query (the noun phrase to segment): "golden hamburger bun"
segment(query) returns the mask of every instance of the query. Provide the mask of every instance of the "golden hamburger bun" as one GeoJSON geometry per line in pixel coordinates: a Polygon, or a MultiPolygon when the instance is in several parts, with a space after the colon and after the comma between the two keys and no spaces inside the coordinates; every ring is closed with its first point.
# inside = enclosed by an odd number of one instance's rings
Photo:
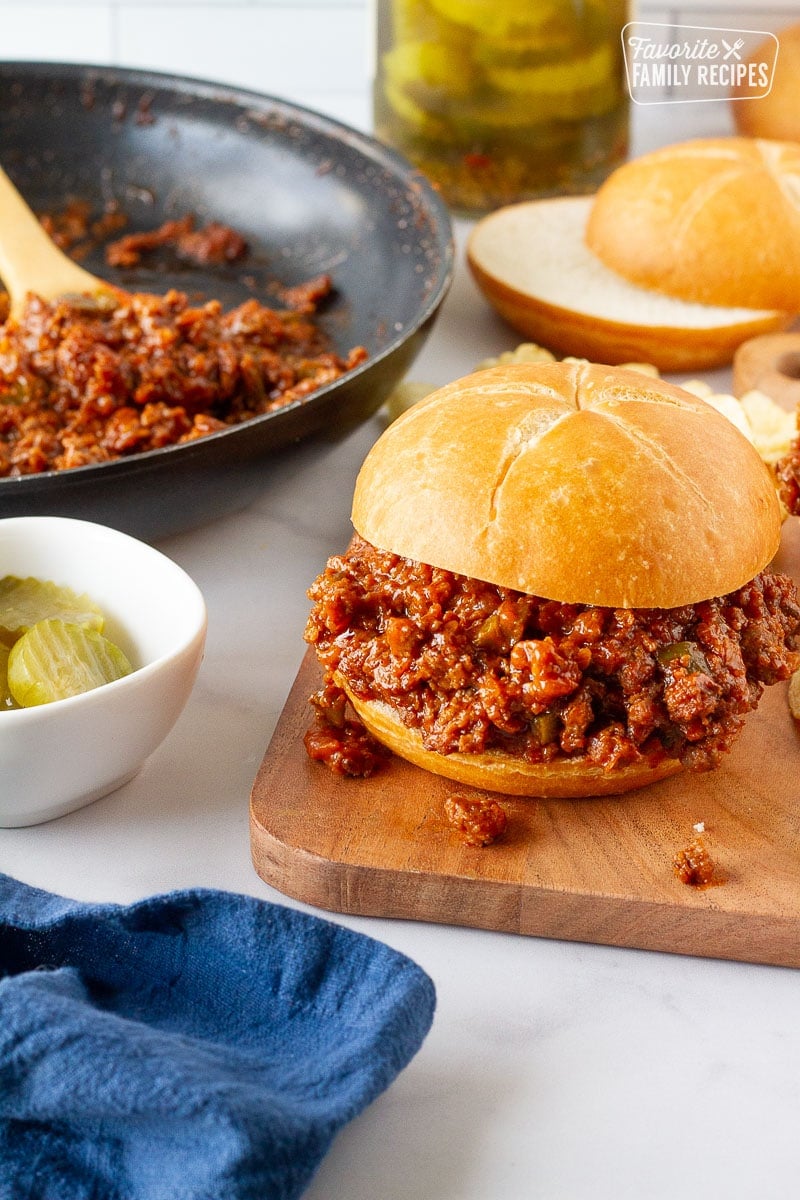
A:
{"type": "MultiPolygon", "coordinates": [[[[732,90],[732,112],[736,126],[740,134],[751,137],[800,142],[800,23],[777,31],[778,47],[771,87],[767,95],[755,97],[747,95],[746,83],[732,90]]],[[[747,63],[771,62],[775,52],[773,39],[768,38],[742,62],[747,63]]]]}
{"type": "Polygon", "coordinates": [[[800,144],[743,138],[698,139],[669,146],[631,161],[616,170],[600,188],[591,207],[586,230],[586,245],[608,267],[637,286],[694,303],[779,310],[789,313],[800,312],[800,144]]]}
{"type": "Polygon", "coordinates": [[[507,206],[480,220],[469,235],[467,262],[481,291],[502,317],[523,336],[555,352],[613,364],[635,361],[648,361],[664,372],[709,370],[730,363],[737,347],[750,338],[787,327],[792,315],[773,310],[692,303],[635,285],[605,264],[585,243],[586,225],[593,202],[592,197],[562,197],[507,206]]]}
{"type": "Polygon", "coordinates": [[[772,476],[753,446],[727,419],[698,398],[669,383],[631,371],[583,363],[543,363],[493,367],[450,384],[413,406],[387,429],[368,454],[356,482],[351,517],[356,531],[372,545],[412,559],[505,587],[565,602],[609,607],[672,608],[731,592],[753,578],[773,558],[780,540],[781,516],[772,476]]]}

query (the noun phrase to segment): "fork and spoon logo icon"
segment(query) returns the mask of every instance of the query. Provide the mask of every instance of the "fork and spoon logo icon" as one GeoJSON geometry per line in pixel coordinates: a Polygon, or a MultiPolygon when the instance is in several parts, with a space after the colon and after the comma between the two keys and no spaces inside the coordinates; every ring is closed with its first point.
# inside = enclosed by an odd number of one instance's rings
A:
{"type": "Polygon", "coordinates": [[[732,57],[741,62],[741,51],[745,44],[744,39],[739,38],[732,44],[728,43],[724,38],[720,38],[722,45],[725,49],[724,58],[725,62],[732,57]]]}

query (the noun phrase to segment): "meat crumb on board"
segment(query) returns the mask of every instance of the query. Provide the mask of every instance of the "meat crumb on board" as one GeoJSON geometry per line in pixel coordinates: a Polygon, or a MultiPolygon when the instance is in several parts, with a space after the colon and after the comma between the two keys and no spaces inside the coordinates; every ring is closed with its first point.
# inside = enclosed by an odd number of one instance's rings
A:
{"type": "Polygon", "coordinates": [[[508,821],[506,811],[498,801],[488,796],[468,797],[459,793],[452,793],[446,797],[444,804],[445,812],[449,824],[466,845],[474,847],[486,847],[494,843],[506,832],[508,821]]]}
{"type": "Polygon", "coordinates": [[[704,835],[706,831],[705,823],[701,821],[693,825],[694,836],[687,846],[677,853],[673,860],[673,871],[680,882],[691,887],[700,888],[721,884],[724,880],[710,852],[704,835]]]}

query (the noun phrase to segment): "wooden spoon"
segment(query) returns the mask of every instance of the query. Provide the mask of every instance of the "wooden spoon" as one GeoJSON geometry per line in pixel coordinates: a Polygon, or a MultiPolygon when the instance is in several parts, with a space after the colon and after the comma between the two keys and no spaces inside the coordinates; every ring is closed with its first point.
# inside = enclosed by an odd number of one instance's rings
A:
{"type": "Polygon", "coordinates": [[[54,244],[2,168],[0,166],[0,274],[9,294],[11,316],[18,317],[22,310],[28,293],[34,293],[48,300],[88,295],[99,300],[119,300],[122,292],[80,267],[54,244]]]}

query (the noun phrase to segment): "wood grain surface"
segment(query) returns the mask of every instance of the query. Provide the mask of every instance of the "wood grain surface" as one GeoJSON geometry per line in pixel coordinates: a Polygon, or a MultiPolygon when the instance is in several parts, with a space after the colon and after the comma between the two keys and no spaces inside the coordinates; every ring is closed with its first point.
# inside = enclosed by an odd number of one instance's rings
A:
{"type": "MultiPolygon", "coordinates": [[[[310,723],[309,695],[319,686],[319,667],[308,651],[253,786],[251,798],[251,848],[255,869],[266,882],[297,900],[334,912],[414,919],[555,938],[800,967],[800,731],[788,712],[786,684],[770,687],[724,765],[710,774],[683,774],[621,797],[551,801],[502,797],[509,820],[505,838],[486,848],[468,848],[446,822],[443,806],[447,794],[469,790],[393,758],[387,769],[367,780],[340,778],[306,756],[302,737],[310,723]],[[717,869],[719,884],[698,888],[680,882],[673,868],[674,857],[696,837],[694,825],[704,823],[703,839],[717,869]]],[[[800,531],[794,519],[786,523],[777,569],[800,575],[800,531]]]]}

